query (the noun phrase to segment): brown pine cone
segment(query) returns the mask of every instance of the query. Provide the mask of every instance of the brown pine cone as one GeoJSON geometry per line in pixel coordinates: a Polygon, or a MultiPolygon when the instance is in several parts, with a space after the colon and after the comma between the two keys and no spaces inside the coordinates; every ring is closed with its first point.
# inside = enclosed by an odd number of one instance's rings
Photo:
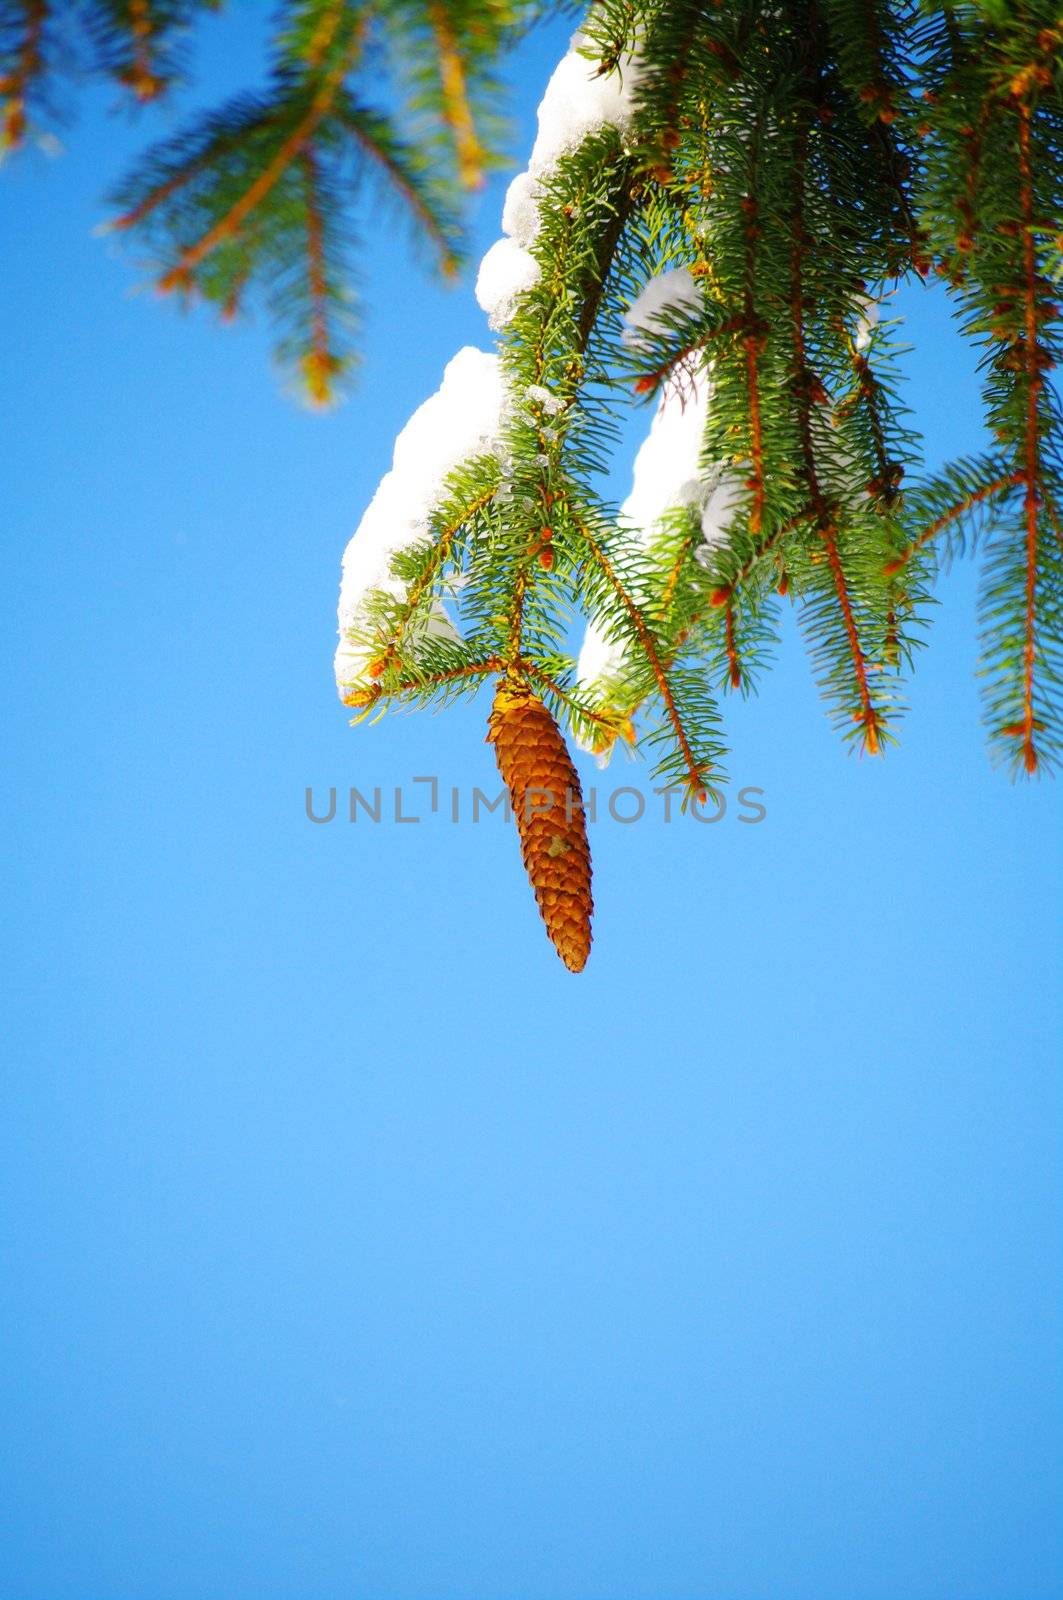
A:
{"type": "Polygon", "coordinates": [[[546,706],[526,685],[504,679],[499,683],[489,721],[488,741],[493,743],[499,768],[507,788],[520,835],[523,860],[551,941],[568,969],[582,971],[591,947],[591,862],[579,779],[563,737],[546,706]]]}

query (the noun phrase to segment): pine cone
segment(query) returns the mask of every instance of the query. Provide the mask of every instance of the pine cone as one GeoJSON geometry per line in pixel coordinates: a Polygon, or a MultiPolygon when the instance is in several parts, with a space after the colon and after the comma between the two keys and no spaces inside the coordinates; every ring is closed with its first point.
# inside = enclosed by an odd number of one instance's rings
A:
{"type": "Polygon", "coordinates": [[[488,741],[494,744],[499,769],[508,789],[521,840],[523,860],[549,936],[562,960],[571,971],[583,970],[591,946],[591,862],[579,779],[562,735],[543,702],[524,685],[503,680],[499,683],[489,721],[488,741]]]}

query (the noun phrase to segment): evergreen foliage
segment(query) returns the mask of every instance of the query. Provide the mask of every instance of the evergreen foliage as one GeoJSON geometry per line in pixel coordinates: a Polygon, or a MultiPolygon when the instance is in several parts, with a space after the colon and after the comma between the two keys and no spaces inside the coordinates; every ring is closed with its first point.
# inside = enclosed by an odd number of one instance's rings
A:
{"type": "MultiPolygon", "coordinates": [[[[983,547],[982,628],[985,714],[993,753],[1020,774],[1051,767],[1062,742],[1063,465],[1057,380],[1063,267],[1063,22],[1056,0],[923,0],[596,0],[578,38],[588,96],[613,83],[617,101],[538,157],[510,191],[514,221],[495,261],[512,265],[512,293],[492,298],[506,397],[495,434],[443,477],[421,520],[348,615],[344,698],[362,714],[390,703],[435,704],[497,678],[540,701],[583,743],[605,754],[618,738],[641,743],[664,781],[700,797],[723,781],[722,696],[751,690],[771,650],[781,605],[797,605],[824,700],[846,742],[873,755],[894,739],[937,565],[977,539],[983,547]],[[896,324],[880,313],[901,280],[943,278],[965,334],[977,347],[992,451],[928,477],[896,387],[896,324]],[[685,403],[705,408],[695,479],[640,528],[603,500],[599,480],[615,444],[619,408],[646,398],[674,418],[685,403]],[[584,671],[566,649],[572,614],[591,618],[601,659],[584,671]],[[707,530],[705,501],[722,484],[728,508],[723,526],[707,530]],[[652,290],[656,315],[634,316],[652,290]]],[[[312,399],[326,401],[351,360],[350,196],[374,173],[453,271],[459,234],[457,199],[498,156],[498,55],[532,13],[520,0],[395,0],[373,7],[330,0],[286,4],[268,89],[239,99],[152,151],[121,191],[119,225],[153,249],[164,287],[201,294],[231,312],[251,287],[264,291],[312,399]],[[389,110],[369,108],[361,85],[385,58],[398,89],[389,110]]],[[[59,5],[1,0],[0,33],[7,144],[17,144],[47,96],[63,14],[87,19],[96,62],[145,100],[162,90],[172,70],[172,41],[204,7],[195,3],[59,5]]]]}
{"type": "MultiPolygon", "coordinates": [[[[528,0],[392,0],[382,7],[348,0],[289,0],[280,9],[266,86],[210,111],[153,148],[115,193],[115,228],[131,234],[156,263],[160,289],[204,298],[232,318],[249,295],[261,297],[280,332],[277,355],[294,370],[309,401],[324,406],[336,397],[353,360],[356,304],[352,283],[354,231],[361,201],[383,202],[405,215],[444,273],[453,276],[459,264],[461,191],[477,187],[498,160],[502,129],[493,65],[523,18],[528,0]]],[[[140,102],[152,101],[169,89],[185,60],[188,33],[204,11],[220,9],[223,0],[0,0],[0,152],[15,149],[56,113],[55,80],[72,74],[111,77],[140,102]]]]}

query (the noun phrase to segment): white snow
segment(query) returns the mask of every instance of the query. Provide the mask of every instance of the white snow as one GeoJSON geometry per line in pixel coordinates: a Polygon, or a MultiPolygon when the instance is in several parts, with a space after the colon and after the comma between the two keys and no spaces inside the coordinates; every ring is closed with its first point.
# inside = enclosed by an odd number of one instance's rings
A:
{"type": "Polygon", "coordinates": [[[738,490],[733,478],[729,478],[722,468],[718,468],[701,482],[701,527],[703,543],[695,552],[695,558],[705,564],[704,557],[727,542],[729,521],[738,501],[738,490]]]}
{"type": "MultiPolygon", "coordinates": [[[[416,411],[396,441],[392,469],[384,476],[344,556],[339,611],[341,641],[334,666],[340,690],[365,682],[373,651],[350,641],[347,632],[365,625],[368,596],[381,589],[401,598],[405,585],[390,573],[392,555],[427,536],[432,509],[441,496],[447,474],[469,458],[496,449],[512,405],[498,358],[467,346],[447,366],[440,389],[416,411]]],[[[477,299],[497,332],[511,320],[520,296],[538,283],[541,268],[529,251],[539,229],[538,206],[543,184],[559,161],[593,133],[610,124],[625,132],[631,123],[638,70],[637,56],[628,56],[615,71],[599,76],[596,63],[578,53],[584,37],[577,33],[551,77],[538,110],[538,131],[527,170],[514,178],[507,193],[502,218],[504,236],[484,255],[476,284],[477,299]]],[[[533,384],[525,397],[552,416],[562,403],[547,390],[533,384]]],[[[438,634],[455,637],[454,623],[437,600],[428,626],[438,634]]]]}
{"type": "Polygon", "coordinates": [[[863,301],[863,312],[858,322],[854,340],[855,348],[862,353],[870,344],[873,331],[879,320],[880,314],[880,304],[869,297],[863,301]]]}
{"type": "Polygon", "coordinates": [[[538,179],[529,171],[523,171],[512,180],[506,194],[502,216],[502,228],[504,233],[526,248],[533,242],[538,230],[538,179]]]}
{"type": "Polygon", "coordinates": [[[526,389],[526,398],[535,405],[540,407],[547,415],[554,416],[562,407],[564,403],[562,399],[543,385],[531,384],[526,389]]]}
{"type": "Polygon", "coordinates": [[[531,254],[513,239],[502,237],[482,257],[475,289],[478,304],[487,313],[490,327],[496,331],[502,328],[513,318],[519,296],[535,286],[541,275],[540,265],[531,254]]]}
{"type": "Polygon", "coordinates": [[[667,332],[670,321],[684,314],[695,314],[703,309],[702,296],[695,279],[687,267],[679,267],[664,271],[649,280],[625,314],[624,319],[626,326],[622,336],[624,344],[634,350],[646,345],[645,334],[659,334],[667,332]]]}
{"type": "Polygon", "coordinates": [[[699,476],[700,456],[710,390],[708,378],[701,374],[686,392],[668,386],[662,394],[648,434],[635,457],[631,491],[620,509],[621,521],[636,528],[647,543],[664,514],[676,506],[697,504],[701,491],[699,476]]]}
{"type": "MultiPolygon", "coordinates": [[[[427,536],[432,509],[442,496],[448,474],[469,459],[495,450],[506,413],[506,392],[497,356],[466,346],[447,364],[439,390],[415,411],[396,440],[391,471],[386,473],[345,552],[339,604],[340,643],[335,658],[336,681],[341,690],[363,681],[374,652],[348,639],[348,630],[365,625],[367,599],[381,589],[401,599],[406,585],[391,573],[391,557],[427,536]]],[[[437,602],[428,629],[437,636],[456,637],[454,625],[442,604],[437,602]]]]}
{"type": "Polygon", "coordinates": [[[633,56],[627,56],[616,70],[599,76],[597,64],[579,52],[585,38],[579,32],[573,37],[568,51],[555,68],[538,109],[538,133],[529,162],[529,172],[539,177],[550,171],[564,155],[575,149],[591,134],[609,125],[625,131],[630,124],[634,109],[634,93],[638,79],[638,62],[633,56]]]}
{"type": "MultiPolygon", "coordinates": [[[[624,663],[625,645],[609,641],[601,624],[592,619],[587,625],[577,662],[577,690],[584,695],[589,691],[603,688],[608,680],[614,677],[624,663]]],[[[592,748],[587,742],[582,748],[592,748]]]]}
{"type": "Polygon", "coordinates": [[[506,195],[502,218],[503,237],[488,250],[480,265],[476,288],[477,299],[495,332],[503,329],[514,316],[519,296],[539,282],[540,266],[529,253],[539,229],[538,207],[542,184],[563,156],[577,148],[591,134],[610,124],[624,130],[629,126],[634,109],[633,92],[638,76],[636,60],[629,55],[617,70],[598,76],[596,63],[578,53],[583,35],[577,34],[550,79],[538,110],[538,131],[527,169],[512,180],[506,195]]]}

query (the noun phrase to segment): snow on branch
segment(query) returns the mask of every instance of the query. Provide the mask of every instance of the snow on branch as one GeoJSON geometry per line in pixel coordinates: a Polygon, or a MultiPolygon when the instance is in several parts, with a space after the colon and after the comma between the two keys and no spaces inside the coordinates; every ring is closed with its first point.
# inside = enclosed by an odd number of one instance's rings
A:
{"type": "MultiPolygon", "coordinates": [[[[414,412],[396,440],[391,471],[385,474],[345,552],[339,606],[340,644],[335,657],[335,675],[341,692],[365,680],[375,653],[373,642],[361,636],[369,620],[371,597],[381,592],[402,600],[408,585],[392,571],[393,556],[431,537],[433,511],[444,495],[449,474],[470,459],[496,452],[508,402],[497,356],[466,346],[447,365],[440,388],[414,412]]],[[[433,637],[457,639],[457,628],[442,602],[435,600],[428,628],[433,637]]]]}

